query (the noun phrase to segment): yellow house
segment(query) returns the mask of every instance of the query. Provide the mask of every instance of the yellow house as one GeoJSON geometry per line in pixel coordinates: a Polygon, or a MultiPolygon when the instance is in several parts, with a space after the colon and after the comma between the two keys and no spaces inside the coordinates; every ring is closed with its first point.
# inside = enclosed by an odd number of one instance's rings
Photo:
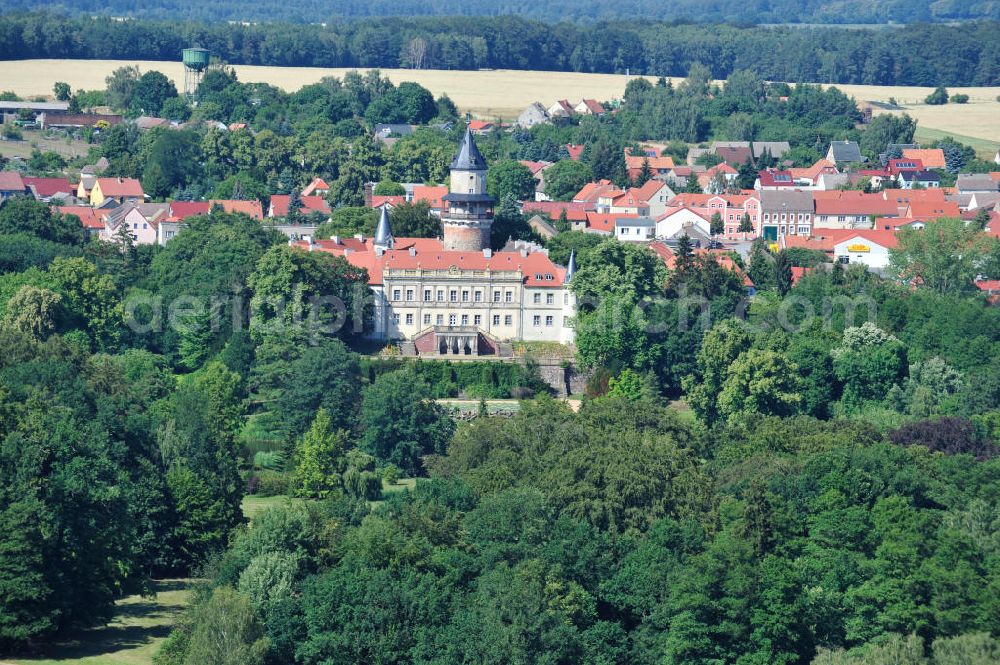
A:
{"type": "Polygon", "coordinates": [[[131,203],[142,203],[144,199],[144,193],[140,182],[133,178],[122,178],[96,178],[93,187],[90,192],[89,199],[92,206],[99,206],[108,199],[113,199],[120,204],[131,203]]]}

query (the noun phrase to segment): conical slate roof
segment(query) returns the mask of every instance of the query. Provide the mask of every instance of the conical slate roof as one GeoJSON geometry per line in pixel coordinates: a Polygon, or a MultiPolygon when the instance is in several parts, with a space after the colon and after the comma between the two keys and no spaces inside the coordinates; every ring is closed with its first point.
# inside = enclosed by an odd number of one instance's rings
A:
{"type": "Polygon", "coordinates": [[[567,283],[571,280],[577,269],[576,265],[575,254],[575,250],[571,250],[571,254],[569,258],[567,266],[565,275],[564,282],[567,283]]]}
{"type": "Polygon", "coordinates": [[[486,170],[487,166],[485,160],[479,151],[476,145],[471,131],[467,128],[459,150],[449,167],[454,170],[486,170]]]}
{"type": "Polygon", "coordinates": [[[382,206],[381,213],[374,239],[374,244],[377,245],[390,248],[394,243],[394,239],[391,231],[387,206],[382,206]]]}

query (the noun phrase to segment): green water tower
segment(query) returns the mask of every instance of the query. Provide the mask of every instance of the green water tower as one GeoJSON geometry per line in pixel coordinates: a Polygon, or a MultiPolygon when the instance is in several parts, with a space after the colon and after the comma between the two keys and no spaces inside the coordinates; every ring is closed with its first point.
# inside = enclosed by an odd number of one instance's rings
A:
{"type": "Polygon", "coordinates": [[[184,92],[189,98],[193,97],[205,71],[209,65],[210,61],[210,52],[205,48],[191,47],[182,50],[182,61],[185,69],[184,92]]]}

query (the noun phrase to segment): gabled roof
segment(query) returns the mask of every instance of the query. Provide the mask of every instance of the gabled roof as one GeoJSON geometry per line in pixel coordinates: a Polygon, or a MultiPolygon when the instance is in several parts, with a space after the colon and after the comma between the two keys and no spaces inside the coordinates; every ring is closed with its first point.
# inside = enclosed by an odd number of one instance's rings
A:
{"type": "Polygon", "coordinates": [[[0,191],[9,192],[24,192],[26,188],[25,184],[21,176],[18,172],[10,171],[0,172],[0,191]]]}
{"type": "Polygon", "coordinates": [[[494,123],[489,121],[479,120],[473,119],[468,122],[468,129],[473,132],[485,131],[494,127],[494,123]]]}
{"type": "Polygon", "coordinates": [[[793,175],[790,171],[769,169],[758,172],[758,176],[761,187],[775,187],[792,188],[796,187],[793,175]]]}
{"type": "Polygon", "coordinates": [[[586,227],[588,230],[608,233],[612,233],[616,225],[616,221],[620,219],[633,219],[638,215],[630,214],[600,213],[589,211],[585,213],[586,223],[586,227]]]}
{"type": "Polygon", "coordinates": [[[170,203],[170,211],[169,216],[172,221],[181,221],[190,217],[209,214],[212,205],[206,201],[175,201],[170,203]]]}
{"type": "Polygon", "coordinates": [[[62,214],[74,215],[80,218],[83,228],[90,230],[104,230],[104,224],[96,210],[89,206],[58,206],[53,209],[62,214]]]}
{"type": "Polygon", "coordinates": [[[441,209],[445,208],[444,198],[449,192],[448,186],[436,186],[418,185],[413,188],[412,197],[412,202],[416,203],[422,201],[427,202],[432,209],[441,209]]]}
{"type": "Polygon", "coordinates": [[[846,162],[860,162],[864,159],[861,153],[858,143],[851,141],[835,141],[831,143],[830,149],[835,162],[839,163],[846,162]]]}
{"type": "Polygon", "coordinates": [[[457,153],[450,166],[451,170],[482,171],[487,169],[486,161],[477,148],[472,132],[471,127],[467,127],[466,131],[457,153]]]}
{"type": "MultiPolygon", "coordinates": [[[[259,200],[209,200],[210,206],[219,205],[226,213],[239,213],[247,215],[251,218],[261,220],[264,216],[262,205],[259,200]]],[[[314,208],[305,203],[305,198],[314,199],[323,197],[303,197],[303,204],[311,210],[323,210],[322,206],[314,208]]]]}
{"type": "Polygon", "coordinates": [[[833,190],[821,192],[813,192],[816,215],[857,215],[894,216],[898,214],[898,207],[894,201],[888,200],[881,194],[877,193],[869,194],[855,190],[833,190]]]}
{"type": "Polygon", "coordinates": [[[587,183],[581,189],[572,199],[575,203],[595,204],[599,198],[609,192],[617,191],[617,187],[609,180],[599,180],[601,181],[587,183]]]}
{"type": "Polygon", "coordinates": [[[531,171],[532,175],[536,175],[553,164],[552,162],[541,161],[519,160],[519,163],[527,167],[531,171]]]}
{"type": "Polygon", "coordinates": [[[329,185],[321,178],[316,177],[302,190],[301,195],[304,196],[312,195],[316,190],[323,190],[325,191],[330,189],[329,185]]]}
{"type": "Polygon", "coordinates": [[[587,219],[587,205],[583,203],[547,201],[527,201],[522,204],[522,212],[526,214],[538,213],[548,215],[550,219],[555,220],[559,219],[565,210],[567,221],[583,221],[587,219]]]}
{"type": "Polygon", "coordinates": [[[918,159],[910,159],[898,158],[896,159],[890,159],[887,167],[890,173],[897,174],[907,171],[919,171],[924,169],[922,161],[918,159]]]}
{"type": "Polygon", "coordinates": [[[600,103],[593,99],[582,99],[581,104],[588,109],[591,113],[599,115],[606,112],[605,108],[600,103]]]}
{"type": "Polygon", "coordinates": [[[812,183],[816,181],[820,174],[825,173],[838,173],[835,165],[831,162],[825,159],[820,159],[809,167],[803,168],[792,168],[788,169],[792,174],[795,179],[808,181],[812,183]]]}
{"type": "Polygon", "coordinates": [[[905,181],[928,182],[940,182],[940,176],[937,172],[928,170],[908,171],[909,170],[900,172],[899,177],[905,181]]]}
{"type": "MultiPolygon", "coordinates": [[[[327,213],[330,211],[329,205],[324,197],[318,196],[300,196],[302,204],[300,210],[303,214],[307,214],[316,211],[327,213]]],[[[270,204],[271,208],[271,215],[277,217],[285,217],[288,213],[290,195],[276,194],[271,196],[270,204]]]]}
{"type": "Polygon", "coordinates": [[[294,244],[300,248],[328,252],[345,257],[349,263],[357,267],[366,269],[369,275],[369,284],[376,285],[383,283],[383,271],[387,269],[405,269],[444,270],[452,267],[471,270],[488,270],[500,272],[521,272],[525,286],[561,288],[565,278],[566,268],[554,264],[544,252],[527,252],[526,256],[519,252],[496,251],[489,256],[482,252],[444,250],[440,239],[396,238],[395,248],[381,253],[374,252],[374,241],[370,238],[362,241],[354,239],[341,239],[339,243],[332,240],[316,240],[311,248],[307,241],[301,241],[294,244]]]}
{"type": "Polygon", "coordinates": [[[49,198],[60,193],[71,194],[75,193],[76,189],[66,178],[23,177],[23,181],[26,187],[30,188],[34,193],[37,198],[49,198]]]}
{"type": "Polygon", "coordinates": [[[910,202],[905,217],[920,218],[959,217],[960,213],[959,203],[952,201],[939,202],[921,201],[910,202]]]}
{"type": "Polygon", "coordinates": [[[95,186],[99,186],[102,194],[106,197],[132,197],[140,199],[144,197],[144,193],[141,184],[138,179],[130,178],[109,178],[101,177],[96,179],[95,186]]]}
{"type": "Polygon", "coordinates": [[[908,148],[902,150],[902,159],[919,160],[925,168],[934,169],[946,169],[946,163],[945,156],[942,149],[926,149],[908,148]]]}
{"type": "Polygon", "coordinates": [[[402,204],[406,202],[406,198],[405,195],[373,195],[371,199],[371,208],[378,208],[387,205],[390,207],[394,207],[402,204]]]}
{"type": "Polygon", "coordinates": [[[740,165],[744,163],[748,160],[752,159],[751,151],[749,147],[727,147],[723,146],[715,149],[716,154],[727,163],[740,165]]]}

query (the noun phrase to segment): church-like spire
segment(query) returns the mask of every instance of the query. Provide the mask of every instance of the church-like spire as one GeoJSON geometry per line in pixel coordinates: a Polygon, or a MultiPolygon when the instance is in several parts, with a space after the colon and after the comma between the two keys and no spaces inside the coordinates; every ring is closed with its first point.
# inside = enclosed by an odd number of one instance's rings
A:
{"type": "Polygon", "coordinates": [[[486,161],[478,150],[471,131],[467,128],[458,152],[450,166],[451,170],[472,171],[481,171],[487,169],[486,161]]]}
{"type": "Polygon", "coordinates": [[[565,276],[564,283],[569,283],[576,271],[577,267],[576,268],[575,250],[571,250],[571,254],[567,266],[565,276]]]}
{"type": "Polygon", "coordinates": [[[391,231],[387,206],[383,205],[381,208],[381,213],[374,239],[374,245],[379,246],[385,249],[392,249],[394,245],[394,239],[391,231]]]}

